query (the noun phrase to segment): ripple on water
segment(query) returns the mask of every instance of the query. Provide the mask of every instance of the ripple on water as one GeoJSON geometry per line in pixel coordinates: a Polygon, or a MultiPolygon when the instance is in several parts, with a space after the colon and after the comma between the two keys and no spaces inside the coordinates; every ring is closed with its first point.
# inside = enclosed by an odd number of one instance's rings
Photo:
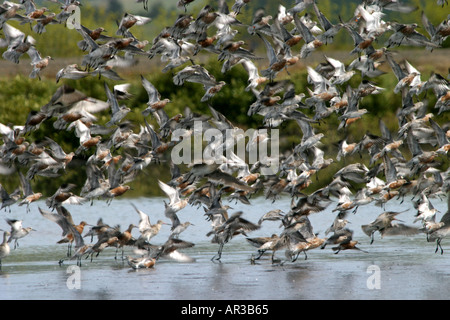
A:
{"type": "MultiPolygon", "coordinates": [[[[219,247],[206,236],[211,226],[197,210],[188,207],[180,215],[181,221],[189,220],[196,225],[186,230],[179,238],[196,243],[194,247],[182,251],[196,259],[196,263],[180,263],[164,259],[157,262],[153,269],[133,270],[120,257],[114,260],[115,248],[108,248],[92,261],[83,259],[80,271],[81,289],[68,289],[67,281],[72,274],[67,272],[77,261],[65,260],[61,267],[57,261],[66,257],[67,244],[55,244],[61,237],[61,231],[57,225],[33,212],[24,216],[24,225],[32,225],[37,231],[22,239],[19,247],[3,260],[3,267],[0,273],[0,299],[205,299],[418,299],[450,297],[446,284],[450,277],[450,248],[443,240],[444,255],[434,253],[436,243],[428,243],[423,235],[411,237],[375,237],[374,244],[360,229],[360,225],[374,220],[382,209],[375,207],[361,207],[357,214],[349,217],[355,238],[366,253],[355,251],[341,251],[337,255],[327,246],[324,250],[316,249],[307,252],[307,261],[302,253],[296,262],[272,265],[269,251],[252,265],[250,259],[257,249],[247,243],[244,236],[235,237],[229,243],[225,244],[221,262],[211,262],[219,247]],[[371,266],[379,267],[381,288],[370,290],[367,283],[371,266]]],[[[100,216],[109,225],[122,224],[122,229],[130,223],[138,223],[138,217],[128,200],[116,200],[113,211],[94,207],[69,207],[75,220],[85,220],[94,225],[100,216]]],[[[234,210],[243,210],[245,217],[251,221],[257,221],[262,214],[277,207],[289,207],[289,202],[279,201],[272,206],[256,199],[251,207],[237,204],[234,210]]],[[[330,211],[310,216],[315,232],[322,236],[335,217],[330,211]]],[[[270,222],[248,236],[267,236],[281,231],[278,223],[270,222]]],[[[133,204],[143,208],[164,208],[161,199],[137,199],[133,204]]],[[[161,245],[170,233],[170,228],[164,228],[151,242],[161,245]]],[[[163,210],[149,212],[151,220],[165,219],[163,210]]],[[[401,214],[404,221],[414,221],[414,210],[401,214]]],[[[285,260],[284,251],[279,250],[274,257],[285,260]]],[[[433,203],[442,213],[446,203],[433,203]]],[[[134,255],[132,248],[125,248],[125,255],[134,255]]],[[[388,210],[397,210],[393,205],[388,210]]],[[[85,238],[85,242],[89,243],[91,239],[85,238]]]]}

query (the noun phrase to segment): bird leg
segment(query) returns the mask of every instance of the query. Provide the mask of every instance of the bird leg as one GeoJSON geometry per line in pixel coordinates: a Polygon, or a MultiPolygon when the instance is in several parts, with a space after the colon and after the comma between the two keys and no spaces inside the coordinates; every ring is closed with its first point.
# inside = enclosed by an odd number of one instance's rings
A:
{"type": "Polygon", "coordinates": [[[275,259],[274,256],[276,251],[274,250],[271,256],[271,260],[272,264],[279,263],[280,261],[279,259],[275,259]]]}
{"type": "Polygon", "coordinates": [[[297,260],[300,253],[301,252],[298,253],[294,256],[292,256],[291,261],[291,262],[295,262],[297,260]]]}
{"type": "Polygon", "coordinates": [[[435,252],[436,254],[439,248],[441,249],[441,256],[443,253],[443,249],[441,245],[441,239],[437,239],[436,242],[436,248],[435,252]]]}
{"type": "Polygon", "coordinates": [[[260,259],[263,254],[264,254],[266,250],[258,250],[258,256],[253,259],[257,260],[260,259]]]}
{"type": "Polygon", "coordinates": [[[220,261],[221,257],[224,244],[222,242],[222,245],[221,243],[217,254],[213,256],[213,259],[212,257],[211,261],[215,260],[220,261]]]}

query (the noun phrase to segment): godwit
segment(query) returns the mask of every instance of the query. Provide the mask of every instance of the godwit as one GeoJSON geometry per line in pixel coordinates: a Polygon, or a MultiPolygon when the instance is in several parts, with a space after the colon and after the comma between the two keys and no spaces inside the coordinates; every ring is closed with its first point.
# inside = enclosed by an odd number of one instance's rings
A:
{"type": "Polygon", "coordinates": [[[119,249],[121,248],[122,250],[122,261],[124,258],[124,247],[133,244],[135,241],[133,237],[131,232],[133,228],[138,228],[134,224],[130,224],[129,227],[118,235],[118,245],[116,251],[115,259],[117,259],[117,254],[119,249]]]}
{"type": "MultiPolygon", "coordinates": [[[[84,246],[84,242],[82,236],[75,226],[72,219],[70,212],[61,206],[57,208],[58,213],[54,213],[43,210],[39,208],[41,215],[45,218],[56,223],[61,227],[62,231],[62,237],[61,241],[65,243],[69,243],[68,247],[67,256],[70,256],[71,254],[72,243],[75,242],[75,250],[77,250],[83,246],[84,246]]],[[[78,229],[82,230],[86,224],[84,223],[78,229]]]]}

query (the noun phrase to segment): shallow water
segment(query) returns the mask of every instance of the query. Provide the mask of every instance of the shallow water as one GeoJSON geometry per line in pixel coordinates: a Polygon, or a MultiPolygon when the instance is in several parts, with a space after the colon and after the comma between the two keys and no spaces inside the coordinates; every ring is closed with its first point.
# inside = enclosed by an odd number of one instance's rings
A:
{"type": "MultiPolygon", "coordinates": [[[[354,230],[354,238],[359,241],[359,247],[368,253],[348,249],[335,255],[330,247],[308,251],[307,260],[302,254],[296,262],[287,262],[282,265],[272,265],[269,252],[254,264],[249,262],[256,249],[248,244],[243,236],[237,236],[225,245],[221,263],[211,261],[218,248],[217,244],[212,244],[206,234],[210,229],[210,223],[204,219],[203,209],[187,207],[178,213],[182,222],[188,220],[194,223],[179,238],[196,243],[194,247],[182,251],[196,259],[195,263],[183,263],[160,259],[153,269],[132,270],[125,261],[114,259],[115,248],[108,248],[92,261],[83,259],[82,267],[74,273],[70,270],[76,265],[76,261],[66,261],[60,266],[57,261],[65,257],[67,248],[66,244],[55,244],[61,237],[61,229],[54,223],[39,215],[38,206],[46,210],[44,202],[32,204],[30,213],[25,213],[25,208],[14,206],[11,213],[0,212],[3,217],[23,220],[23,226],[31,226],[37,230],[19,241],[19,247],[4,259],[0,276],[0,299],[59,300],[74,299],[179,300],[229,300],[352,299],[448,299],[450,292],[448,284],[450,277],[450,247],[443,239],[444,254],[435,253],[435,243],[428,243],[423,235],[386,237],[381,239],[377,233],[374,243],[362,232],[360,226],[371,222],[382,212],[381,208],[371,205],[360,207],[356,214],[349,214],[349,228],[354,230]],[[79,288],[72,285],[79,284],[79,288]]],[[[140,209],[149,215],[152,223],[160,219],[167,220],[163,215],[164,206],[162,198],[140,198],[136,199],[115,199],[110,206],[103,202],[96,201],[93,206],[67,206],[77,224],[82,219],[94,225],[99,217],[110,225],[120,224],[122,231],[131,223],[138,224],[139,216],[130,204],[132,202],[140,209]]],[[[274,205],[262,199],[252,199],[252,206],[230,203],[234,211],[243,210],[245,219],[255,222],[267,211],[278,208],[288,212],[290,199],[280,199],[274,205]]],[[[332,204],[327,210],[310,216],[315,232],[322,236],[335,217],[332,204]]],[[[397,216],[407,224],[413,225],[415,211],[411,203],[400,204],[392,201],[387,203],[386,210],[396,211],[409,210],[397,216]]],[[[278,222],[265,221],[261,229],[250,233],[249,237],[268,236],[281,231],[278,222]]],[[[151,241],[155,244],[163,244],[170,232],[170,226],[163,226],[161,232],[151,241]]],[[[440,212],[437,219],[447,210],[445,201],[432,198],[432,203],[440,212]]],[[[125,255],[134,255],[132,248],[125,248],[125,255]]],[[[284,259],[284,251],[279,251],[276,258],[284,259]]],[[[6,222],[0,222],[0,228],[8,229],[6,222]]],[[[138,230],[133,228],[133,235],[138,236],[138,230]]]]}

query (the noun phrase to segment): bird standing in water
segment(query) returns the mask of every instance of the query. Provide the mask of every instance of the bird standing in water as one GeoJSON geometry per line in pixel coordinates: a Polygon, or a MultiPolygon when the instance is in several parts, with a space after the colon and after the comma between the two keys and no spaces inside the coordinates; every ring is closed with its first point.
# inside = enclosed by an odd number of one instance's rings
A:
{"type": "Polygon", "coordinates": [[[11,234],[7,231],[4,231],[3,237],[3,241],[0,245],[0,270],[1,272],[2,264],[2,260],[8,256],[9,256],[11,251],[10,248],[9,244],[7,240],[10,235],[11,234]]]}

